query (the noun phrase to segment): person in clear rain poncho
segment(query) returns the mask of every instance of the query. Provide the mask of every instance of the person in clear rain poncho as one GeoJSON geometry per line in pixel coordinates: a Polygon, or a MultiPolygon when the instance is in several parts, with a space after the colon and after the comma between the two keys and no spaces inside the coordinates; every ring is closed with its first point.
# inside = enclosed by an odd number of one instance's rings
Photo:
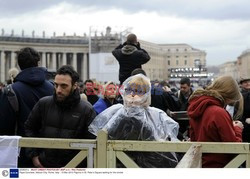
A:
{"type": "MultiPolygon", "coordinates": [[[[98,115],[89,126],[89,130],[92,134],[97,135],[97,132],[102,129],[107,130],[109,139],[114,140],[129,140],[152,141],[178,141],[177,136],[179,128],[179,125],[163,111],[153,107],[149,107],[151,100],[151,93],[150,95],[151,87],[150,81],[145,75],[140,74],[130,77],[125,81],[120,89],[120,92],[124,101],[124,105],[118,104],[112,106],[98,115]]],[[[176,154],[171,152],[126,152],[137,164],[140,167],[158,168],[163,167],[174,167],[177,165],[178,161],[176,154]]]]}

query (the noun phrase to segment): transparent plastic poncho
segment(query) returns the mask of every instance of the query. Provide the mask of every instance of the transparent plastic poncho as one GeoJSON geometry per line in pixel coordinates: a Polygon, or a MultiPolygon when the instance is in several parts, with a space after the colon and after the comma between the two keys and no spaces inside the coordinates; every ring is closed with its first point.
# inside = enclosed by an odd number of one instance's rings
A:
{"type": "MultiPolygon", "coordinates": [[[[161,110],[153,107],[149,107],[151,98],[151,85],[149,79],[143,75],[139,74],[131,77],[126,80],[120,90],[122,96],[124,101],[124,105],[118,104],[112,106],[101,113],[93,120],[89,127],[89,131],[96,136],[99,130],[104,129],[108,132],[109,139],[114,140],[128,140],[151,141],[178,141],[177,137],[179,128],[179,125],[171,118],[167,114],[161,110]],[[145,86],[137,85],[132,84],[131,81],[135,81],[135,79],[139,79],[146,83],[145,86]]],[[[164,167],[175,167],[178,162],[178,158],[175,153],[169,152],[126,152],[137,164],[138,166],[143,167],[151,168],[155,167],[157,168],[164,167]]]]}

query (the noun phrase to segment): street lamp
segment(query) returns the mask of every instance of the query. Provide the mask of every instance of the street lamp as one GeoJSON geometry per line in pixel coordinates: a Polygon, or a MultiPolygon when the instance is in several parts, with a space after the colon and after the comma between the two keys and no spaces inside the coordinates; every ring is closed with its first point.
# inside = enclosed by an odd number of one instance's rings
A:
{"type": "Polygon", "coordinates": [[[202,65],[200,61],[198,66],[199,70],[199,86],[201,86],[201,73],[202,65]]]}

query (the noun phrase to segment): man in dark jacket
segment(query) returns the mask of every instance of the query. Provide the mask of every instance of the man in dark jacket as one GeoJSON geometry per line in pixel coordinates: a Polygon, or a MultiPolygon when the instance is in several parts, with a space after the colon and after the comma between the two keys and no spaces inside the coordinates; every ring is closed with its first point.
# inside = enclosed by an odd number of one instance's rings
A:
{"type": "MultiPolygon", "coordinates": [[[[191,86],[191,82],[189,78],[187,77],[182,77],[180,81],[180,89],[176,94],[177,98],[178,97],[180,105],[179,111],[187,111],[189,105],[189,101],[188,101],[190,96],[192,95],[193,91],[191,86]]],[[[188,137],[189,131],[188,133],[189,127],[189,121],[187,120],[177,120],[180,126],[179,130],[179,134],[178,138],[181,140],[182,140],[181,135],[184,138],[188,137]]],[[[172,116],[175,120],[176,119],[176,115],[173,113],[172,112],[172,116]]]]}
{"type": "MultiPolygon", "coordinates": [[[[48,81],[46,79],[47,70],[42,67],[37,67],[40,60],[40,54],[32,48],[27,47],[20,50],[17,57],[19,67],[20,67],[21,71],[16,77],[13,84],[11,85],[17,97],[18,104],[19,108],[18,112],[15,112],[8,99],[7,95],[4,93],[1,94],[0,99],[0,135],[16,135],[25,136],[24,131],[24,124],[27,119],[29,114],[33,107],[39,99],[45,96],[53,95],[53,85],[48,81]]],[[[24,154],[22,149],[18,163],[19,161],[18,167],[29,167],[31,162],[27,161],[23,154],[24,154]]]]}
{"type": "Polygon", "coordinates": [[[188,107],[188,100],[191,95],[192,95],[193,91],[191,87],[191,83],[189,78],[185,77],[183,78],[181,78],[180,83],[180,89],[177,93],[176,95],[179,99],[179,101],[181,105],[180,109],[178,110],[182,111],[186,111],[188,107]]]}
{"type": "Polygon", "coordinates": [[[242,136],[243,142],[250,142],[250,78],[245,77],[243,78],[241,77],[240,81],[241,93],[243,97],[244,103],[243,110],[243,114],[241,120],[244,125],[244,130],[243,128],[242,136]]]}
{"type": "MultiPolygon", "coordinates": [[[[79,91],[77,87],[77,82],[79,79],[79,74],[70,66],[66,65],[58,69],[54,80],[55,86],[55,92],[53,96],[45,97],[39,100],[32,110],[25,124],[25,132],[28,137],[62,138],[76,138],[80,139],[93,138],[93,136],[88,131],[88,127],[96,115],[90,103],[86,101],[80,99],[80,95],[79,91]]],[[[44,150],[33,149],[29,149],[27,153],[28,157],[32,158],[33,164],[36,167],[51,167],[56,168],[63,167],[76,155],[78,151],[68,150],[42,149],[44,150]]]]}
{"type": "Polygon", "coordinates": [[[93,105],[97,102],[99,98],[95,92],[95,89],[93,88],[97,88],[96,84],[93,84],[95,83],[91,80],[89,79],[85,81],[84,84],[84,91],[83,91],[84,93],[87,97],[88,102],[89,102],[93,105]]]}
{"type": "Polygon", "coordinates": [[[29,114],[33,107],[36,103],[41,97],[48,96],[53,94],[53,86],[50,82],[46,80],[46,76],[47,70],[42,67],[38,67],[38,62],[40,61],[40,57],[38,52],[31,48],[25,48],[20,50],[18,54],[18,65],[22,71],[17,75],[12,85],[12,89],[13,89],[17,97],[19,105],[19,109],[18,114],[16,114],[9,103],[7,96],[3,94],[1,95],[0,114],[0,135],[17,135],[24,136],[24,123],[27,119],[29,114]]]}
{"type": "Polygon", "coordinates": [[[119,63],[120,67],[119,72],[119,80],[121,85],[128,77],[130,77],[132,71],[137,68],[142,68],[141,65],[146,63],[150,60],[150,56],[148,54],[145,50],[140,48],[140,44],[137,40],[137,38],[135,34],[131,34],[127,36],[127,41],[123,44],[121,44],[112,51],[112,53],[119,63]]]}

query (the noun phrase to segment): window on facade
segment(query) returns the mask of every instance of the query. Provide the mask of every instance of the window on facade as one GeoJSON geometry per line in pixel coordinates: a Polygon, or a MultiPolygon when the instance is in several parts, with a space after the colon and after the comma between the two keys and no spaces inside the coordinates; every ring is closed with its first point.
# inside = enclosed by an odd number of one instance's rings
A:
{"type": "Polygon", "coordinates": [[[186,61],[185,59],[184,64],[187,65],[187,60],[186,61]]]}
{"type": "Polygon", "coordinates": [[[179,56],[176,56],[176,58],[179,58],[179,56]]]}
{"type": "Polygon", "coordinates": [[[176,61],[176,65],[179,65],[179,61],[177,59],[176,61]]]}
{"type": "Polygon", "coordinates": [[[170,65],[170,60],[168,60],[168,65],[170,65]]]}
{"type": "Polygon", "coordinates": [[[179,51],[179,49],[176,49],[176,51],[179,51]]]}

